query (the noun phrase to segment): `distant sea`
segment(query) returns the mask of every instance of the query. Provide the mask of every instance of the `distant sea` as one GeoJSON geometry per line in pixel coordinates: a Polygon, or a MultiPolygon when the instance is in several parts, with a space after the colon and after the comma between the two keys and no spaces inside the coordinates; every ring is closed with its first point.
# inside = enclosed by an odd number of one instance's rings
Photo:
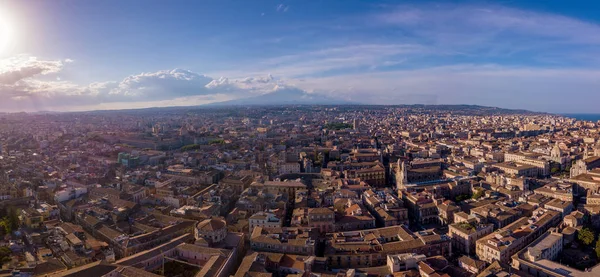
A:
{"type": "Polygon", "coordinates": [[[583,120],[596,122],[596,121],[600,120],[600,114],[561,114],[564,116],[574,118],[578,120],[583,120]]]}

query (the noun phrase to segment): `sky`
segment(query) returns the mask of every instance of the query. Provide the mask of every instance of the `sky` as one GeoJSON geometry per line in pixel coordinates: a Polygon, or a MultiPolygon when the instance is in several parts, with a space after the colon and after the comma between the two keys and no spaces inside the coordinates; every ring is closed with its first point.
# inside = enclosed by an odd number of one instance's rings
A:
{"type": "Polygon", "coordinates": [[[72,111],[196,105],[239,99],[284,91],[305,96],[319,96],[364,104],[470,104],[558,113],[600,113],[600,1],[533,0],[529,1],[456,1],[260,0],[254,1],[212,0],[194,1],[122,0],[82,1],[2,0],[0,4],[0,112],[37,111],[72,111]]]}

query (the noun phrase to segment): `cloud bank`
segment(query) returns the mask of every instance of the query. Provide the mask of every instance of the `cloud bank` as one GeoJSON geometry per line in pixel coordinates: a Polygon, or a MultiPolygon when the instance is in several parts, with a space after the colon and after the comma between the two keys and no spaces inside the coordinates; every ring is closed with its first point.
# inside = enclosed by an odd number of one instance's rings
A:
{"type": "MultiPolygon", "coordinates": [[[[197,105],[262,95],[281,91],[285,81],[277,80],[271,75],[233,79],[222,77],[216,79],[184,69],[163,70],[155,72],[150,72],[127,76],[120,81],[97,82],[86,85],[81,85],[66,81],[56,81],[42,80],[34,77],[42,75],[59,74],[67,62],[56,60],[40,60],[35,57],[27,57],[21,56],[3,61],[0,73],[0,110],[7,111],[66,110],[73,110],[122,108],[137,108],[155,106],[168,106],[197,105]]],[[[291,93],[307,93],[294,87],[289,87],[291,93]]]]}

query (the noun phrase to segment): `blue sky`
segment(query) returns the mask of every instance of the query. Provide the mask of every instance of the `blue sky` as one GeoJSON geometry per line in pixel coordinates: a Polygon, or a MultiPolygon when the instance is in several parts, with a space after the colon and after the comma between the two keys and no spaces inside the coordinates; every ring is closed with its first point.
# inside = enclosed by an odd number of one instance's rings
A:
{"type": "Polygon", "coordinates": [[[368,104],[474,104],[552,112],[600,113],[600,2],[596,1],[298,1],[187,1],[128,0],[124,1],[0,1],[0,107],[0,111],[117,109],[159,106],[204,104],[289,90],[306,95],[320,95],[368,104]]]}

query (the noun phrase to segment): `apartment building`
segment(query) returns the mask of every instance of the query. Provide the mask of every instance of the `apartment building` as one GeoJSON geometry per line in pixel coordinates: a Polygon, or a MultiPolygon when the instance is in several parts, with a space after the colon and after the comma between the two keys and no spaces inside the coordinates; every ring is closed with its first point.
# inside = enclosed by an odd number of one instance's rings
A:
{"type": "Polygon", "coordinates": [[[552,183],[548,184],[534,190],[534,193],[564,201],[573,201],[573,184],[569,183],[557,182],[552,183]]]}
{"type": "Polygon", "coordinates": [[[479,223],[474,219],[470,219],[467,221],[456,223],[449,225],[449,230],[448,232],[449,236],[452,240],[453,251],[463,253],[467,255],[471,255],[475,253],[476,243],[477,240],[493,232],[493,224],[489,223],[479,223]]]}
{"type": "Polygon", "coordinates": [[[269,229],[260,227],[255,227],[251,234],[250,241],[250,248],[255,251],[260,251],[302,255],[306,255],[308,256],[315,255],[316,241],[318,234],[317,230],[312,228],[305,228],[289,227],[269,229]]]}
{"type": "Polygon", "coordinates": [[[449,237],[437,234],[432,231],[423,231],[416,233],[411,232],[406,226],[392,226],[388,227],[359,231],[341,232],[328,234],[327,237],[324,255],[331,267],[338,268],[357,268],[386,265],[387,261],[387,255],[409,253],[422,254],[428,256],[447,255],[451,255],[452,251],[451,241],[449,237]]]}
{"type": "Polygon", "coordinates": [[[268,212],[259,212],[254,214],[249,218],[249,234],[250,232],[251,234],[255,227],[270,228],[278,228],[282,227],[282,219],[275,215],[275,214],[268,212]]]}
{"type": "Polygon", "coordinates": [[[561,220],[561,213],[541,208],[534,211],[533,216],[529,218],[523,217],[508,225],[507,226],[477,240],[476,245],[476,253],[479,259],[491,263],[494,261],[499,261],[504,263],[508,263],[513,255],[533,241],[541,234],[550,228],[556,226],[561,220]]]}
{"type": "Polygon", "coordinates": [[[494,225],[494,229],[502,228],[521,217],[522,214],[520,210],[510,208],[500,204],[489,204],[471,209],[471,215],[480,217],[481,218],[485,218],[485,222],[491,223],[494,225]]]}

